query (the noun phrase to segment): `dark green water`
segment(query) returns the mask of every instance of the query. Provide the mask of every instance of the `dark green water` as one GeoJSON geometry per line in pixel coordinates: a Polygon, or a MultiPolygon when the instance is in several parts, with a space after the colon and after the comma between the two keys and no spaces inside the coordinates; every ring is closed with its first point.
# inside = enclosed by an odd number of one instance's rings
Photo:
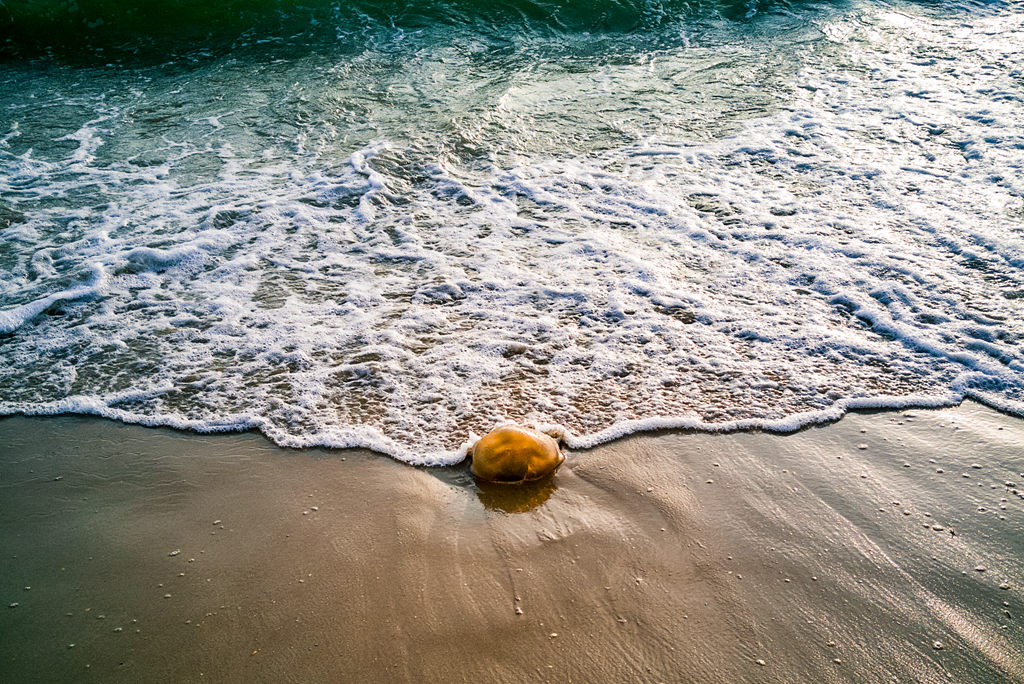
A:
{"type": "Polygon", "coordinates": [[[718,19],[741,22],[762,14],[793,14],[830,3],[762,0],[668,0],[664,3],[638,0],[599,0],[595,2],[507,0],[502,2],[482,2],[470,0],[440,0],[433,2],[370,0],[343,3],[325,0],[231,0],[215,3],[181,0],[147,3],[106,0],[12,0],[5,3],[11,43],[39,48],[87,46],[128,49],[156,43],[181,49],[195,39],[227,46],[238,40],[265,37],[271,34],[332,42],[361,27],[375,24],[408,30],[420,30],[437,26],[469,29],[489,38],[512,40],[525,33],[538,35],[579,32],[658,33],[683,21],[718,19]]]}

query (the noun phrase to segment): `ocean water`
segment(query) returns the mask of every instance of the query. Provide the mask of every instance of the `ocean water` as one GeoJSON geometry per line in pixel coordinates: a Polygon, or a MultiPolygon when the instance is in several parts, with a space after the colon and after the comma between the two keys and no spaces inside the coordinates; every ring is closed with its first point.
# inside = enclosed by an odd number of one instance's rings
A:
{"type": "Polygon", "coordinates": [[[3,0],[0,4],[0,414],[92,413],[132,422],[207,431],[257,429],[282,446],[366,446],[418,465],[457,462],[473,437],[506,420],[539,425],[581,448],[636,430],[663,427],[792,429],[860,407],[948,405],[967,397],[1024,416],[1024,7],[1015,2],[570,0],[258,1],[140,3],[135,0],[3,0]]]}

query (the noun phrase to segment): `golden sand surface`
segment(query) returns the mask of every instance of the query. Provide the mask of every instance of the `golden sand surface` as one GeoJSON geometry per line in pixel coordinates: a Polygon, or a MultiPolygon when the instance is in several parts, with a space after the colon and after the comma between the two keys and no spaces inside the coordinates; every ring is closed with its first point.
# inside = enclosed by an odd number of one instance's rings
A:
{"type": "Polygon", "coordinates": [[[1024,682],[1024,447],[1024,422],[969,403],[954,409],[852,414],[837,423],[788,435],[667,433],[635,436],[587,451],[571,452],[554,477],[517,488],[476,482],[466,465],[443,469],[413,468],[369,452],[283,451],[256,434],[198,435],[79,417],[0,419],[0,681],[166,682],[1024,682]]]}

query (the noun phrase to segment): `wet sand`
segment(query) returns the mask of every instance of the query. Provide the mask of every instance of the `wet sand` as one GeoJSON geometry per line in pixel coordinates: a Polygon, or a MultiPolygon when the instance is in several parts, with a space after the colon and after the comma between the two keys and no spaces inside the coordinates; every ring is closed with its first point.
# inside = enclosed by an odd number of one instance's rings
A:
{"type": "Polygon", "coordinates": [[[642,435],[570,455],[553,480],[527,490],[479,489],[465,468],[416,469],[368,452],[286,451],[255,435],[195,435],[79,417],[0,419],[0,681],[556,682],[989,682],[1024,681],[1024,422],[969,403],[956,409],[849,415],[837,423],[785,436],[753,433],[642,435]]]}

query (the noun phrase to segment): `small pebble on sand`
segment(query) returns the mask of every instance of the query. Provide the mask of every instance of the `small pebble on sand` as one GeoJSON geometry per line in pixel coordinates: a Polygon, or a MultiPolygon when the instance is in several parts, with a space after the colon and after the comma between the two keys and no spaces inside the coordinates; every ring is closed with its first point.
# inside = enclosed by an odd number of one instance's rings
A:
{"type": "Polygon", "coordinates": [[[869,446],[865,443],[861,443],[856,446],[860,450],[866,450],[869,446]]]}
{"type": "Polygon", "coordinates": [[[20,604],[17,602],[11,602],[8,607],[11,608],[15,608],[19,606],[20,604]]]}
{"type": "Polygon", "coordinates": [[[981,469],[982,467],[980,464],[976,463],[972,463],[971,466],[971,468],[976,469],[981,469]]]}
{"type": "Polygon", "coordinates": [[[982,565],[978,565],[973,569],[977,572],[984,572],[986,571],[986,567],[982,565]]]}
{"type": "Polygon", "coordinates": [[[766,661],[762,659],[758,659],[754,662],[760,666],[764,666],[766,665],[766,661]]]}
{"type": "Polygon", "coordinates": [[[168,553],[168,556],[173,557],[179,555],[181,552],[179,548],[168,553]]]}
{"type": "Polygon", "coordinates": [[[931,647],[935,650],[942,650],[944,647],[941,641],[934,641],[931,647]]]}
{"type": "Polygon", "coordinates": [[[220,525],[222,522],[222,520],[217,519],[219,520],[214,520],[212,524],[216,526],[216,525],[220,525]]]}

